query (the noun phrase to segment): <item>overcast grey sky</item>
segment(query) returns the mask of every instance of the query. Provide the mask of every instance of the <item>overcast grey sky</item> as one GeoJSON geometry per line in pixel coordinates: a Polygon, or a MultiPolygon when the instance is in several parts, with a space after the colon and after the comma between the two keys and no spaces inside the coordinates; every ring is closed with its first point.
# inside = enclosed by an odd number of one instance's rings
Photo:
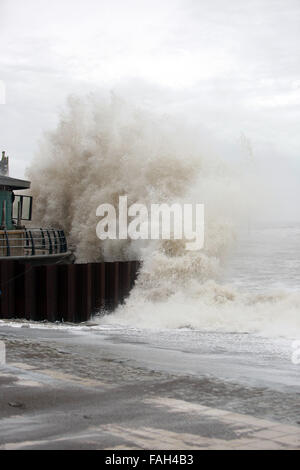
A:
{"type": "Polygon", "coordinates": [[[6,83],[6,105],[0,105],[0,147],[7,150],[12,158],[11,166],[15,176],[22,176],[37,148],[37,143],[43,132],[54,127],[67,96],[71,93],[87,93],[101,87],[117,90],[124,94],[129,90],[132,98],[142,105],[170,112],[183,112],[190,120],[205,126],[229,149],[235,146],[242,132],[250,140],[256,158],[274,170],[274,185],[279,184],[278,190],[288,192],[290,201],[296,195],[300,176],[300,0],[64,0],[0,0],[0,79],[6,83]],[[286,182],[280,186],[280,177],[286,182]]]}

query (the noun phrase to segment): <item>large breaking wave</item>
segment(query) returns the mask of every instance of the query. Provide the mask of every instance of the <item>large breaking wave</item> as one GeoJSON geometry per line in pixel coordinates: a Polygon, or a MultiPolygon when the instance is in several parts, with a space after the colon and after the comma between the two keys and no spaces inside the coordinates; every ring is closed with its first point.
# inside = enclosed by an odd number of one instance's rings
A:
{"type": "Polygon", "coordinates": [[[278,293],[268,296],[240,293],[231,286],[224,286],[218,280],[222,260],[234,241],[235,228],[247,222],[259,205],[254,206],[252,194],[258,195],[261,190],[255,182],[255,173],[247,158],[226,160],[216,153],[201,127],[189,127],[181,118],[162,116],[140,109],[117,96],[104,94],[82,98],[71,97],[56,130],[43,138],[39,152],[28,172],[32,183],[32,193],[35,198],[35,218],[39,225],[55,225],[64,228],[75,251],[77,262],[141,258],[143,266],[136,286],[126,304],[109,317],[109,321],[142,327],[167,328],[191,327],[212,330],[270,332],[276,334],[295,335],[295,331],[300,331],[299,294],[278,293]],[[205,249],[198,252],[185,252],[184,241],[145,241],[141,242],[126,240],[100,242],[96,235],[96,209],[100,203],[111,203],[117,206],[119,195],[127,195],[129,204],[137,202],[149,205],[153,203],[196,202],[206,204],[205,249]]]}

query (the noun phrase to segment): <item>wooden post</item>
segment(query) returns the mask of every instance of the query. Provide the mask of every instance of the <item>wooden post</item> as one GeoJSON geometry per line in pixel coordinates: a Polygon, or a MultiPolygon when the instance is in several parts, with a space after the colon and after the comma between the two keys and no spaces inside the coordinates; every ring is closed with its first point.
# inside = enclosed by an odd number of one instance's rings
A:
{"type": "Polygon", "coordinates": [[[40,321],[47,320],[47,288],[46,265],[36,266],[33,268],[35,272],[35,291],[36,313],[36,320],[40,321]]]}
{"type": "Polygon", "coordinates": [[[75,318],[76,310],[77,307],[76,302],[76,267],[77,265],[72,264],[67,266],[68,277],[67,280],[67,295],[68,301],[67,314],[66,321],[70,322],[74,322],[75,318]]]}
{"type": "Polygon", "coordinates": [[[46,268],[46,316],[48,321],[54,322],[62,319],[58,311],[58,265],[47,265],[46,268]]]}
{"type": "Polygon", "coordinates": [[[80,264],[74,264],[75,272],[75,293],[74,291],[75,299],[75,306],[73,316],[73,320],[75,323],[79,323],[84,315],[85,291],[86,291],[85,287],[84,270],[84,265],[80,264]]]}
{"type": "Polygon", "coordinates": [[[92,278],[93,274],[92,267],[91,263],[88,263],[86,269],[86,285],[87,289],[86,306],[86,318],[85,322],[89,320],[93,312],[94,306],[92,305],[93,303],[93,282],[92,278]]]}
{"type": "Polygon", "coordinates": [[[15,274],[14,276],[14,271],[15,261],[1,260],[1,288],[0,286],[1,292],[1,316],[4,318],[12,318],[14,314],[14,280],[15,274]]]}
{"type": "Polygon", "coordinates": [[[26,262],[25,267],[25,289],[24,287],[25,293],[25,315],[26,319],[31,320],[38,320],[37,316],[36,307],[36,272],[34,267],[26,262]]]}
{"type": "Polygon", "coordinates": [[[15,280],[14,284],[15,294],[15,299],[14,318],[26,318],[25,311],[25,279],[24,277],[25,265],[15,260],[15,280]]]}
{"type": "Polygon", "coordinates": [[[106,281],[105,264],[106,263],[102,262],[99,267],[100,279],[100,301],[99,308],[105,308],[106,301],[105,297],[106,289],[106,281]]]}
{"type": "Polygon", "coordinates": [[[91,295],[92,291],[91,286],[91,266],[88,264],[76,264],[76,292],[77,296],[75,318],[75,322],[81,322],[86,321],[90,318],[91,310],[91,295]]]}
{"type": "Polygon", "coordinates": [[[92,263],[92,272],[93,296],[92,309],[97,310],[105,307],[105,263],[92,263]]]}
{"type": "Polygon", "coordinates": [[[68,266],[66,265],[58,265],[58,283],[57,287],[58,289],[58,293],[57,297],[58,299],[58,306],[57,311],[58,309],[60,319],[67,322],[68,312],[68,266]]]}
{"type": "Polygon", "coordinates": [[[92,296],[91,303],[91,307],[93,310],[97,309],[97,303],[99,296],[99,289],[97,281],[97,265],[96,263],[92,263],[90,264],[91,268],[91,278],[92,288],[91,286],[92,291],[91,296],[92,296]]]}
{"type": "Polygon", "coordinates": [[[106,262],[105,265],[105,274],[106,272],[105,281],[105,289],[106,307],[110,310],[114,309],[118,305],[119,299],[119,262],[106,262]]]}
{"type": "Polygon", "coordinates": [[[124,302],[125,298],[129,295],[131,284],[131,262],[120,262],[119,265],[119,280],[120,298],[120,302],[124,302]]]}
{"type": "Polygon", "coordinates": [[[114,290],[113,303],[113,307],[116,308],[118,306],[120,297],[119,280],[119,262],[115,262],[114,265],[114,290]]]}

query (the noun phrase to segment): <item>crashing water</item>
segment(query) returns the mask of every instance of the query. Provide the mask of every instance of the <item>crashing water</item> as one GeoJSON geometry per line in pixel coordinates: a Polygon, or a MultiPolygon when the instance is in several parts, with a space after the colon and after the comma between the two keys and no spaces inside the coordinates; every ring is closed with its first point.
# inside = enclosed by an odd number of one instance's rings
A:
{"type": "Polygon", "coordinates": [[[239,227],[247,227],[259,208],[260,195],[263,191],[256,178],[253,162],[248,159],[223,159],[214,152],[203,131],[185,125],[181,120],[168,116],[159,116],[137,108],[114,96],[91,96],[85,99],[71,98],[56,131],[45,137],[38,155],[29,171],[35,203],[35,217],[39,224],[62,226],[75,250],[78,262],[106,260],[143,259],[143,265],[139,278],[127,302],[113,314],[101,321],[141,328],[189,328],[207,331],[251,332],[296,337],[300,335],[299,254],[299,228],[293,234],[295,239],[292,243],[287,233],[286,240],[274,241],[274,232],[269,232],[269,239],[273,240],[274,246],[264,239],[263,231],[256,232],[256,241],[246,236],[241,248],[235,249],[235,239],[239,239],[239,227]],[[128,205],[137,202],[149,206],[153,203],[177,203],[192,202],[205,204],[206,221],[204,250],[197,252],[184,251],[185,241],[145,241],[141,242],[126,240],[100,242],[96,235],[96,208],[103,203],[110,203],[116,206],[120,195],[128,195],[128,205]],[[290,263],[282,274],[282,266],[289,255],[290,263]]]}
{"type": "MultiPolygon", "coordinates": [[[[160,257],[150,261],[148,273],[142,272],[136,288],[125,306],[119,308],[117,312],[110,318],[110,322],[151,328],[183,328],[187,327],[204,331],[245,332],[258,333],[265,336],[281,336],[299,339],[300,333],[300,297],[299,293],[300,273],[300,259],[298,255],[300,247],[300,226],[279,228],[255,229],[240,234],[238,247],[228,257],[219,276],[219,280],[209,279],[200,283],[194,273],[184,287],[180,289],[180,277],[177,281],[171,273],[171,267],[160,257]],[[148,275],[152,280],[152,285],[155,293],[155,287],[161,292],[160,280],[164,279],[163,287],[169,286],[169,295],[163,300],[154,300],[153,293],[149,288],[148,275]]],[[[175,268],[176,276],[179,271],[175,268]]]]}

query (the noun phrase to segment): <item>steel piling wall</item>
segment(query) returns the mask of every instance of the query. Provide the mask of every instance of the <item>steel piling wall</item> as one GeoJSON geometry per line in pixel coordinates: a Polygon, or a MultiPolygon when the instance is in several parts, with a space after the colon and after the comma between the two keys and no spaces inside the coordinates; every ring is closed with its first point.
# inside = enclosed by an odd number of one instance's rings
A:
{"type": "Polygon", "coordinates": [[[14,260],[0,260],[0,319],[24,319],[36,321],[46,320],[51,322],[60,321],[77,323],[87,321],[93,313],[102,309],[112,311],[127,297],[134,284],[140,265],[138,261],[77,264],[60,264],[37,266],[28,263],[24,264],[14,260]]]}

